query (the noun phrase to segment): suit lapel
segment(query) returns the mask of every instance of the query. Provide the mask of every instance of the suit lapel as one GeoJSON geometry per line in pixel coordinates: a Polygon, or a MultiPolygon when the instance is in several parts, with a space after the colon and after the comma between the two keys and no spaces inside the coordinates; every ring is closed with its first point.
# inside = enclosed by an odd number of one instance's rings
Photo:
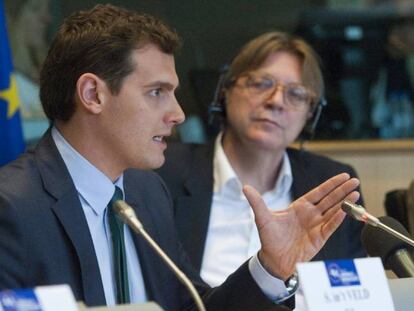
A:
{"type": "Polygon", "coordinates": [[[207,233],[211,207],[213,190],[213,164],[214,144],[209,144],[211,145],[198,147],[195,151],[190,166],[189,172],[184,182],[184,186],[186,194],[176,198],[175,205],[175,217],[179,236],[183,245],[197,270],[200,271],[207,233]]]}
{"type": "Polygon", "coordinates": [[[309,191],[312,187],[312,177],[307,169],[308,164],[306,160],[301,155],[301,151],[296,150],[288,148],[287,150],[289,158],[291,165],[293,182],[292,185],[292,198],[294,201],[309,191]]]}
{"type": "Polygon", "coordinates": [[[54,212],[73,245],[79,260],[80,272],[82,280],[84,300],[87,305],[99,305],[106,304],[102,282],[92,240],[84,214],[79,200],[78,195],[68,171],[54,143],[49,130],[36,149],[36,159],[45,189],[56,199],[56,203],[50,208],[54,212]]]}

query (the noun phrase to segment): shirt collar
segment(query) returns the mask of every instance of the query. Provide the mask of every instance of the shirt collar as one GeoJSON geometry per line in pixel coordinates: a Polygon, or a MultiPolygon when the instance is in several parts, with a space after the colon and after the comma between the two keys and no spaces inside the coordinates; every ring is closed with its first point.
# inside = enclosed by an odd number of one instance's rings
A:
{"type": "Polygon", "coordinates": [[[119,187],[123,192],[123,174],[113,183],[108,177],[91,163],[72,147],[54,126],[52,129],[52,136],[58,150],[64,161],[74,183],[79,195],[83,198],[96,214],[100,215],[105,209],[113,195],[115,190],[115,185],[119,187]]]}
{"type": "MultiPolygon", "coordinates": [[[[240,197],[242,194],[242,185],[239,179],[231,165],[226,155],[222,146],[222,141],[223,133],[220,132],[215,141],[213,164],[214,188],[214,193],[222,193],[226,188],[239,192],[240,197]]],[[[290,191],[293,179],[290,161],[287,153],[285,150],[282,160],[282,164],[279,175],[274,187],[270,192],[276,195],[283,195],[290,191]]]]}
{"type": "Polygon", "coordinates": [[[234,183],[234,187],[238,185],[241,193],[241,184],[224,151],[222,145],[222,137],[224,133],[220,132],[215,141],[214,155],[213,164],[214,188],[214,193],[222,192],[225,186],[230,183],[234,183]]]}

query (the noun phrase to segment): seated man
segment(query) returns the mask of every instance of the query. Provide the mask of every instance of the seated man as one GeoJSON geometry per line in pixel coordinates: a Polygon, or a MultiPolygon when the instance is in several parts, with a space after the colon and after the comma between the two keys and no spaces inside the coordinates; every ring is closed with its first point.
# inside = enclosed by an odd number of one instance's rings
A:
{"type": "Polygon", "coordinates": [[[260,251],[247,261],[221,286],[211,289],[196,274],[177,240],[170,194],[161,179],[148,169],[159,168],[164,163],[165,137],[170,135],[174,126],[185,120],[174,94],[178,84],[173,55],[179,44],[178,36],[157,19],[109,5],[99,5],[92,9],[75,13],[64,21],[52,43],[40,74],[40,92],[43,109],[53,125],[36,147],[0,170],[0,289],[66,283],[70,285],[77,299],[82,300],[88,305],[107,305],[154,300],[166,310],[196,310],[189,294],[149,246],[120,222],[113,209],[113,201],[124,199],[133,207],[144,226],[171,258],[193,281],[208,310],[289,310],[283,303],[291,306],[293,291],[287,290],[284,283],[294,271],[296,263],[313,257],[345,218],[339,204],[345,198],[355,202],[359,195],[355,190],[360,182],[346,174],[337,175],[303,196],[282,213],[274,213],[268,210],[260,195],[253,187],[245,186],[244,192],[254,211],[262,245],[260,251]]]}
{"type": "MultiPolygon", "coordinates": [[[[311,47],[303,39],[280,32],[270,32],[262,35],[247,43],[236,56],[221,81],[218,99],[213,109],[221,111],[222,131],[212,145],[172,144],[166,152],[166,162],[158,172],[167,183],[173,197],[178,234],[192,262],[206,282],[213,286],[220,284],[245,261],[253,255],[262,247],[259,233],[254,223],[254,215],[242,193],[243,184],[252,185],[261,193],[266,204],[272,211],[284,211],[289,204],[325,180],[341,172],[356,176],[355,172],[350,166],[301,150],[288,148],[298,137],[313,126],[323,104],[323,82],[317,56],[311,47]]],[[[360,239],[362,225],[348,217],[314,259],[318,260],[361,257],[365,255],[360,239]]]]}

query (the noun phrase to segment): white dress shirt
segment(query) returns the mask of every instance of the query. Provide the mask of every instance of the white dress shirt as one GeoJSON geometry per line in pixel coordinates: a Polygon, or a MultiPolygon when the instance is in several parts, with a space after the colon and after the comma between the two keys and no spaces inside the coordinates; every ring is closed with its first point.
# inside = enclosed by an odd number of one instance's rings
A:
{"type": "MultiPolygon", "coordinates": [[[[214,179],[213,190],[213,196],[207,235],[201,269],[201,277],[212,286],[219,285],[244,262],[257,253],[261,246],[257,228],[254,221],[254,214],[242,191],[242,185],[224,152],[221,142],[222,134],[216,138],[213,165],[213,175],[214,179]]],[[[291,166],[286,151],[283,156],[280,172],[273,189],[263,194],[263,199],[270,210],[279,211],[286,209],[292,201],[291,189],[293,180],[291,166]]],[[[296,299],[297,310],[304,310],[303,297],[297,294],[296,299]]]]}
{"type": "MultiPolygon", "coordinates": [[[[216,139],[213,167],[214,185],[212,204],[210,214],[209,224],[201,270],[201,276],[208,283],[213,286],[219,285],[244,262],[258,252],[260,245],[259,235],[254,220],[254,214],[247,200],[242,191],[242,184],[230,164],[221,144],[221,134],[216,139]]],[[[279,176],[273,189],[263,194],[263,198],[267,206],[274,211],[286,209],[291,202],[290,190],[292,182],[292,176],[289,159],[285,153],[279,176]]]]}
{"type": "MultiPolygon", "coordinates": [[[[115,184],[123,191],[123,174],[118,178],[114,184],[110,179],[94,166],[73,148],[64,138],[55,127],[52,130],[52,136],[58,150],[64,161],[73,181],[78,193],[79,197],[87,222],[93,243],[98,263],[107,305],[115,305],[116,301],[114,268],[112,254],[112,244],[107,213],[107,206],[113,195],[115,190],[115,184]]],[[[129,228],[125,226],[124,228],[129,284],[131,303],[147,302],[147,296],[143,280],[141,269],[136,251],[129,228]]]]}

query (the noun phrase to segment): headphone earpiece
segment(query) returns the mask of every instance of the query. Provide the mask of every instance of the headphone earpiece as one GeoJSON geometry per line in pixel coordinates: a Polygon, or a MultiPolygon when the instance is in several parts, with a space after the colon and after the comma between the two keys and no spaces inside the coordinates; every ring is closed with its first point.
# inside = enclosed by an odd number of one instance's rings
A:
{"type": "Polygon", "coordinates": [[[310,140],[314,137],[319,120],[322,112],[323,108],[327,106],[327,102],[324,96],[321,97],[321,98],[315,106],[313,110],[311,118],[308,120],[300,135],[300,140],[302,143],[306,140],[310,140]]]}
{"type": "Polygon", "coordinates": [[[228,69],[228,65],[224,65],[220,70],[220,74],[217,85],[215,89],[213,100],[208,108],[209,122],[208,122],[210,126],[217,126],[221,125],[221,123],[226,114],[225,109],[225,98],[224,91],[226,83],[226,76],[228,69]]]}

